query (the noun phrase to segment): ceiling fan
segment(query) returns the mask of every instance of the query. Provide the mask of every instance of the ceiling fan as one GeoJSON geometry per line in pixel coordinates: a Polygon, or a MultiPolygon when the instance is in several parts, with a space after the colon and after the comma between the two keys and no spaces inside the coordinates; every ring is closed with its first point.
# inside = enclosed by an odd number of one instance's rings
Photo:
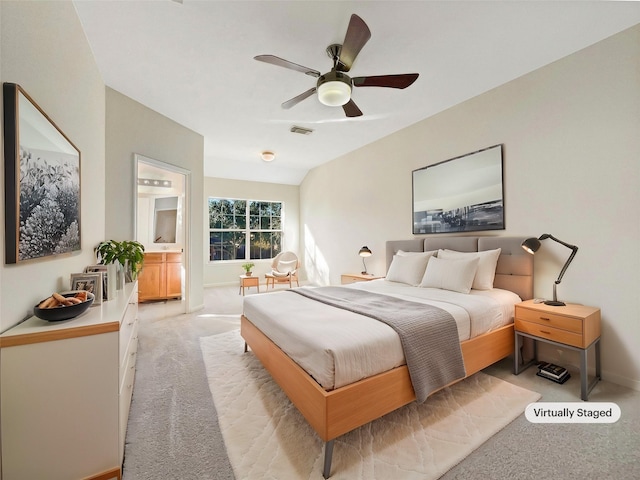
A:
{"type": "Polygon", "coordinates": [[[333,63],[333,67],[329,73],[322,74],[318,71],[286,60],[273,55],[261,55],[254,57],[255,60],[298,71],[314,77],[318,78],[316,86],[283,103],[281,108],[288,109],[317,92],[319,101],[325,105],[332,106],[342,106],[347,117],[355,117],[362,116],[362,112],[351,98],[352,87],[383,87],[403,89],[413,84],[418,77],[417,73],[407,74],[354,77],[347,75],[360,51],[371,37],[371,33],[365,22],[359,16],[352,14],[343,44],[331,44],[326,50],[333,63]]]}

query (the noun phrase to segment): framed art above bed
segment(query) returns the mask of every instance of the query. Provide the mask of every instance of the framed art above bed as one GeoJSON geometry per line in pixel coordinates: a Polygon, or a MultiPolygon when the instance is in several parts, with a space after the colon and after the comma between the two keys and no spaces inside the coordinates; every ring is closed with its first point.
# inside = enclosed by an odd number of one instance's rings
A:
{"type": "Polygon", "coordinates": [[[449,233],[505,229],[504,212],[503,162],[502,145],[496,145],[481,150],[444,161],[412,171],[413,215],[413,234],[449,233]]]}

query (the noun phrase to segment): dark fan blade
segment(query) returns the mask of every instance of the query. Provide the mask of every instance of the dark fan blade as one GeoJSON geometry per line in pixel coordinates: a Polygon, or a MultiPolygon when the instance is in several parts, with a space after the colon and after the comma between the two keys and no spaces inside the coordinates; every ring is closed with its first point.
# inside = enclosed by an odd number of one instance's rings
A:
{"type": "Polygon", "coordinates": [[[385,87],[403,89],[413,84],[420,74],[412,74],[386,75],[379,76],[357,77],[352,79],[354,87],[366,87],[370,86],[377,87],[385,87]]]}
{"type": "Polygon", "coordinates": [[[276,56],[272,55],[260,55],[253,58],[256,60],[290,69],[298,71],[317,78],[321,75],[319,71],[285,60],[276,56]]]}
{"type": "Polygon", "coordinates": [[[352,99],[350,101],[343,105],[343,109],[347,117],[356,117],[361,116],[364,114],[362,112],[355,103],[352,99]]]}
{"type": "Polygon", "coordinates": [[[314,87],[297,96],[281,104],[283,109],[288,109],[294,106],[303,100],[314,94],[316,91],[316,87],[314,87]]]}
{"type": "Polygon", "coordinates": [[[371,37],[371,33],[365,22],[359,16],[352,14],[350,21],[340,53],[337,66],[338,71],[348,72],[351,68],[355,59],[363,47],[371,37]]]}

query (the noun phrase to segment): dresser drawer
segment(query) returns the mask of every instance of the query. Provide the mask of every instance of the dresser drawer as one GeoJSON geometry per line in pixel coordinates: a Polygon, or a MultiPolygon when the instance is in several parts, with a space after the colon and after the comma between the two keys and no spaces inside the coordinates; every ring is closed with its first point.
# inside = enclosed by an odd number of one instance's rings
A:
{"type": "Polygon", "coordinates": [[[556,314],[548,312],[535,311],[524,308],[516,307],[515,315],[518,319],[546,326],[564,330],[576,333],[580,335],[583,333],[583,320],[580,318],[575,318],[556,314]]]}
{"type": "Polygon", "coordinates": [[[363,280],[361,280],[359,279],[349,275],[341,275],[341,284],[345,285],[358,282],[363,280]]]}
{"type": "Polygon", "coordinates": [[[517,331],[525,333],[549,340],[581,348],[584,348],[583,335],[574,333],[561,329],[526,321],[516,318],[515,321],[515,328],[517,331]]]}
{"type": "Polygon", "coordinates": [[[135,322],[133,330],[128,342],[124,349],[120,351],[121,358],[120,369],[119,377],[120,381],[126,376],[127,370],[131,365],[135,366],[136,356],[137,356],[138,338],[138,322],[135,322]]]}
{"type": "Polygon", "coordinates": [[[119,337],[119,345],[120,365],[122,366],[126,361],[126,354],[128,346],[132,337],[137,330],[138,321],[137,316],[137,304],[129,304],[127,307],[120,326],[119,337]]]}
{"type": "Polygon", "coordinates": [[[126,433],[132,396],[135,377],[135,358],[126,364],[126,372],[120,385],[119,396],[119,458],[123,459],[126,433]]]}

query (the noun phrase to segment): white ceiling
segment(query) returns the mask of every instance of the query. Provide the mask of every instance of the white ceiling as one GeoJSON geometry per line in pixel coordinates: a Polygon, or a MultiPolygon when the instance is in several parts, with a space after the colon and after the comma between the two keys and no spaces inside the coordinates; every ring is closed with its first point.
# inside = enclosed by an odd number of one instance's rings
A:
{"type": "Polygon", "coordinates": [[[192,0],[118,1],[80,0],[74,2],[105,84],[204,136],[206,176],[292,184],[299,184],[309,169],[331,160],[601,40],[640,22],[640,2],[522,1],[495,2],[479,1],[199,1],[192,0]],[[331,43],[342,43],[351,13],[357,13],[368,25],[373,35],[356,59],[349,75],[360,76],[419,72],[420,78],[406,90],[379,88],[354,88],[352,98],[365,114],[355,119],[346,119],[341,108],[323,106],[314,95],[287,111],[279,104],[315,86],[316,79],[298,72],[252,60],[255,55],[271,54],[325,73],[333,66],[324,49],[331,43]],[[315,129],[310,136],[289,133],[292,125],[315,129]],[[268,164],[259,159],[261,151],[275,151],[276,159],[268,164]]]}

